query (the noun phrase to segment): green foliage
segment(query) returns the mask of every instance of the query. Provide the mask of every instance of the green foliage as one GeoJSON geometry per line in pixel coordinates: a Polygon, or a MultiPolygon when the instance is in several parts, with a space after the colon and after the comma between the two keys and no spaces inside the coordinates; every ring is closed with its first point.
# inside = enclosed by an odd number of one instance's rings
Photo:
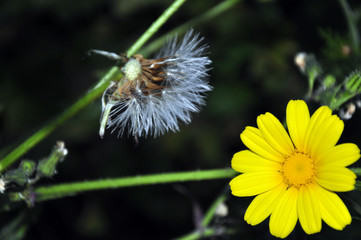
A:
{"type": "Polygon", "coordinates": [[[40,160],[37,166],[37,171],[39,175],[46,177],[52,177],[56,172],[56,167],[58,163],[58,162],[62,161],[67,154],[67,148],[66,150],[63,142],[58,142],[54,148],[54,149],[50,155],[46,158],[40,160]]]}
{"type": "Polygon", "coordinates": [[[345,90],[351,95],[356,95],[361,93],[361,74],[359,71],[355,71],[352,73],[345,79],[344,84],[345,90]]]}

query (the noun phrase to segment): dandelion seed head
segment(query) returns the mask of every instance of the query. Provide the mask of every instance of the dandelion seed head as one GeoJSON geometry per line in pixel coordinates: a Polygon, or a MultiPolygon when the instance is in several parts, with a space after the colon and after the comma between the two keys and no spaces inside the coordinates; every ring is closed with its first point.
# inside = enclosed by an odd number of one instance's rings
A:
{"type": "MultiPolygon", "coordinates": [[[[194,34],[191,29],[185,35],[182,41],[178,42],[176,37],[168,39],[166,43],[156,55],[154,59],[146,59],[138,53],[127,61],[122,70],[125,74],[124,81],[120,81],[107,94],[103,95],[103,102],[108,102],[112,104],[107,123],[107,128],[112,128],[112,132],[118,132],[118,136],[121,136],[127,132],[129,136],[140,137],[145,137],[151,135],[155,137],[162,135],[169,131],[175,132],[180,130],[179,123],[190,124],[192,113],[197,113],[205,103],[206,93],[212,89],[208,82],[208,73],[211,62],[206,55],[207,45],[202,45],[203,38],[199,37],[199,34],[194,34]]],[[[103,113],[107,107],[103,105],[103,113]]]]}

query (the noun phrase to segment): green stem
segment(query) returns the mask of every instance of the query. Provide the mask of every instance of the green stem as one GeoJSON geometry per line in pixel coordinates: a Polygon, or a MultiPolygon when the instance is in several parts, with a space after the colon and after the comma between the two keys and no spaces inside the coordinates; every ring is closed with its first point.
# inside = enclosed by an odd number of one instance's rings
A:
{"type": "Polygon", "coordinates": [[[313,91],[313,88],[315,80],[315,76],[313,75],[311,76],[309,76],[309,88],[307,94],[307,99],[311,99],[313,91]]]}
{"type": "Polygon", "coordinates": [[[204,229],[202,232],[198,230],[192,232],[188,234],[175,239],[173,240],[195,240],[207,237],[215,236],[217,229],[213,228],[206,228],[208,229],[204,229]]]}
{"type": "Polygon", "coordinates": [[[138,52],[138,51],[151,36],[158,31],[158,30],[169,18],[185,1],[186,0],[175,0],[171,6],[154,22],[153,23],[133,45],[127,52],[127,56],[129,57],[133,55],[138,52]]]}
{"type": "Polygon", "coordinates": [[[216,179],[233,177],[238,173],[231,169],[216,169],[214,170],[193,171],[176,173],[167,173],[130,177],[125,177],[113,179],[105,179],[88,181],[45,186],[35,188],[35,192],[37,196],[36,200],[41,201],[59,198],[83,192],[127,187],[149,185],[154,184],[178,182],[189,181],[194,181],[216,179]]]}
{"type": "MultiPolygon", "coordinates": [[[[195,230],[187,234],[180,237],[176,238],[176,240],[184,240],[199,239],[203,237],[210,236],[215,236],[220,231],[215,231],[216,229],[208,227],[213,218],[215,213],[218,206],[227,199],[226,191],[222,191],[222,192],[215,200],[207,211],[204,217],[203,216],[202,225],[201,223],[202,228],[198,229],[195,230]]],[[[228,194],[229,190],[229,186],[227,185],[226,189],[228,194]]]]}
{"type": "Polygon", "coordinates": [[[107,73],[93,89],[88,92],[85,96],[80,99],[65,111],[38,131],[17,147],[2,159],[0,161],[0,172],[2,172],[33,147],[38,143],[45,138],[58,127],[63,123],[74,115],[97,98],[102,95],[103,92],[107,87],[112,78],[118,73],[119,69],[118,67],[112,67],[107,73]]]}
{"type": "Polygon", "coordinates": [[[167,38],[176,34],[176,33],[180,33],[185,32],[192,27],[208,21],[229,9],[237,3],[241,1],[242,0],[227,0],[220,3],[203,14],[179,26],[171,31],[170,31],[153,41],[140,51],[140,53],[144,56],[149,56],[151,53],[160,48],[164,42],[167,38]]]}
{"type": "MultiPolygon", "coordinates": [[[[203,219],[202,224],[203,227],[207,227],[212,220],[216,211],[217,207],[227,199],[227,195],[223,192],[223,193],[219,195],[208,210],[203,219]]],[[[228,190],[229,190],[228,186],[227,189],[228,190]]]]}
{"type": "Polygon", "coordinates": [[[357,17],[354,13],[346,0],[339,0],[340,3],[344,12],[347,22],[349,30],[351,35],[352,43],[354,49],[357,50],[359,49],[360,41],[360,37],[357,26],[357,17]]]}
{"type": "MultiPolygon", "coordinates": [[[[212,228],[207,228],[202,231],[197,230],[185,235],[175,239],[173,240],[191,240],[204,239],[208,237],[227,236],[234,234],[235,234],[236,231],[233,229],[229,229],[218,227],[210,227],[212,228]]],[[[211,239],[213,238],[208,238],[211,239]]]]}

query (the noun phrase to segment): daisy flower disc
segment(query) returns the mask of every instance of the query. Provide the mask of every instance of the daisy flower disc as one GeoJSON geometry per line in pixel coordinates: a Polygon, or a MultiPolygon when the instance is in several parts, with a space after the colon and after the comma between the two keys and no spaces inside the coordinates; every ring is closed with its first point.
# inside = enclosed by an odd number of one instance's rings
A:
{"type": "Polygon", "coordinates": [[[292,100],[287,105],[286,116],[288,133],[278,119],[270,113],[265,113],[257,117],[257,127],[247,127],[241,134],[241,140],[249,150],[240,151],[233,156],[232,163],[232,168],[242,174],[231,180],[230,185],[232,194],[239,197],[256,196],[247,209],[244,218],[246,222],[252,225],[258,224],[270,216],[269,225],[270,233],[276,237],[285,238],[292,232],[298,220],[306,234],[321,232],[322,220],[331,227],[337,230],[341,230],[347,225],[351,223],[351,215],[342,200],[333,192],[344,192],[354,190],[356,175],[346,167],[359,159],[360,151],[356,144],[350,143],[336,145],[344,128],[344,123],[326,106],[319,107],[311,117],[306,103],[301,100],[292,100]]]}

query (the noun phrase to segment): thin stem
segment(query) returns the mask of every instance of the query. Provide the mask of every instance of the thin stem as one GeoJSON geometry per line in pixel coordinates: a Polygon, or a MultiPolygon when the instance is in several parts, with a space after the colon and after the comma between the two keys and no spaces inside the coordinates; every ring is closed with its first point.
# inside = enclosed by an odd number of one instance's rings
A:
{"type": "Polygon", "coordinates": [[[36,197],[36,201],[42,201],[52,199],[61,198],[67,196],[89,191],[110,189],[137,186],[141,186],[154,184],[178,182],[191,181],[207,180],[233,177],[236,173],[233,169],[217,169],[213,170],[194,171],[175,173],[167,173],[130,177],[125,177],[113,179],[105,179],[61,184],[49,186],[44,186],[35,188],[36,197]]]}
{"type": "Polygon", "coordinates": [[[206,22],[224,12],[229,9],[237,3],[241,1],[242,0],[227,0],[220,3],[206,12],[199,16],[195,18],[190,20],[187,22],[168,32],[150,43],[144,48],[140,50],[140,53],[144,56],[149,56],[151,53],[160,48],[164,42],[167,38],[176,34],[177,33],[181,33],[185,32],[190,28],[196,25],[206,22]]]}
{"type": "MultiPolygon", "coordinates": [[[[203,227],[207,227],[212,220],[216,211],[217,207],[227,199],[227,196],[225,192],[223,191],[216,199],[206,213],[203,219],[202,224],[203,227]]],[[[227,190],[229,189],[227,185],[227,190]]]]}
{"type": "Polygon", "coordinates": [[[127,56],[129,57],[133,55],[138,52],[138,51],[150,37],[154,35],[158,30],[169,18],[174,12],[178,10],[178,8],[186,1],[184,0],[175,0],[171,6],[154,22],[153,23],[133,45],[127,52],[127,56]]]}
{"type": "MultiPolygon", "coordinates": [[[[219,236],[230,235],[234,234],[236,231],[233,229],[229,229],[217,227],[210,227],[212,228],[207,228],[202,231],[197,230],[185,235],[175,239],[173,240],[194,240],[207,238],[208,239],[207,237],[212,237],[219,236]]],[[[223,238],[226,239],[228,238],[223,238]]]]}
{"type": "Polygon", "coordinates": [[[225,193],[229,193],[229,189],[228,184],[226,188],[219,196],[218,196],[207,211],[203,218],[201,225],[201,228],[195,230],[187,234],[180,237],[176,238],[176,240],[186,240],[197,239],[208,236],[214,236],[220,233],[217,229],[210,227],[208,227],[213,218],[217,208],[220,204],[226,200],[228,195],[225,193]]]}
{"type": "Polygon", "coordinates": [[[206,228],[208,229],[204,229],[202,232],[197,230],[192,232],[188,234],[175,239],[173,240],[195,240],[200,239],[206,237],[215,236],[216,232],[216,229],[214,228],[206,228]]]}
{"type": "Polygon", "coordinates": [[[344,12],[347,22],[349,30],[351,35],[352,43],[354,49],[357,50],[359,49],[360,41],[360,37],[359,32],[357,26],[357,17],[354,13],[346,0],[339,0],[340,3],[344,12]]]}
{"type": "Polygon", "coordinates": [[[81,98],[65,111],[38,131],[17,147],[2,159],[0,161],[0,172],[2,172],[8,167],[12,164],[24,154],[46,137],[63,123],[74,115],[101,95],[115,75],[119,72],[119,68],[113,66],[106,74],[94,88],[88,92],[85,96],[81,98]]]}

